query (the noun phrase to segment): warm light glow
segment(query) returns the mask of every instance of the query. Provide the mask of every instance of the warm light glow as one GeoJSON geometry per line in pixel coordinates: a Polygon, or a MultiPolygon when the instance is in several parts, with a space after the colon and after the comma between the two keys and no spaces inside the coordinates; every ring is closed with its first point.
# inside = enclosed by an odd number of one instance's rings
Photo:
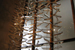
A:
{"type": "Polygon", "coordinates": [[[14,25],[18,25],[18,23],[14,23],[14,25]]]}
{"type": "Polygon", "coordinates": [[[51,32],[49,30],[46,32],[51,32]]]}
{"type": "Polygon", "coordinates": [[[23,18],[24,18],[24,16],[20,17],[23,18]]]}
{"type": "Polygon", "coordinates": [[[52,30],[55,31],[55,29],[52,30]]]}

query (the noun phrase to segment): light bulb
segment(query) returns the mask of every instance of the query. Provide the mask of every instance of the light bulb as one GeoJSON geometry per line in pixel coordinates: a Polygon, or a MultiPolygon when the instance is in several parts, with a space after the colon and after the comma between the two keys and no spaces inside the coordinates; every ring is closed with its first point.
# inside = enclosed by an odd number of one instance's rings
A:
{"type": "Polygon", "coordinates": [[[55,31],[55,29],[52,30],[55,31]]]}
{"type": "Polygon", "coordinates": [[[46,32],[51,32],[49,30],[46,32]]]}
{"type": "Polygon", "coordinates": [[[20,25],[18,23],[14,23],[14,25],[20,25]]]}

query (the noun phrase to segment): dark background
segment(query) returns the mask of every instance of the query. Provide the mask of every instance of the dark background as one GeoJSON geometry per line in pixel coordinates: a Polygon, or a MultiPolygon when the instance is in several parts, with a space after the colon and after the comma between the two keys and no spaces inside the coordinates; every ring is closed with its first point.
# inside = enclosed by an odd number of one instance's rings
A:
{"type": "Polygon", "coordinates": [[[8,43],[10,43],[9,40],[10,40],[8,36],[10,33],[9,33],[11,26],[12,23],[13,25],[12,20],[12,16],[14,13],[15,9],[13,8],[17,7],[15,5],[16,2],[18,4],[20,0],[19,1],[17,0],[0,0],[0,50],[8,50],[8,43]]]}

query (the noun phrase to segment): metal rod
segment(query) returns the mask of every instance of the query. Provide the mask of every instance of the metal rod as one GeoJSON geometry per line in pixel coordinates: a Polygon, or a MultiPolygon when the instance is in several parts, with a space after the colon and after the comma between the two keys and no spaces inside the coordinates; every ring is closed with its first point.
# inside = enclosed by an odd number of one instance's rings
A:
{"type": "MultiPolygon", "coordinates": [[[[35,14],[34,21],[33,31],[33,35],[32,44],[32,50],[35,50],[35,43],[36,33],[36,29],[37,25],[36,27],[37,23],[37,19],[36,15],[37,11],[38,3],[34,3],[36,4],[35,11],[34,16],[35,14]]],[[[37,1],[39,0],[35,0],[37,1]]]]}
{"type": "Polygon", "coordinates": [[[72,38],[68,39],[60,40],[64,42],[63,43],[71,42],[75,41],[75,38],[72,38]]]}
{"type": "MultiPolygon", "coordinates": [[[[50,38],[51,36],[50,41],[50,50],[53,50],[53,12],[52,3],[50,3],[50,23],[51,21],[50,27],[51,31],[50,29],[50,38]]],[[[52,0],[49,1],[52,2],[52,0]]]]}
{"type": "Polygon", "coordinates": [[[74,4],[74,0],[70,0],[71,2],[72,12],[73,16],[74,26],[74,33],[75,31],[75,13],[74,4]]]}

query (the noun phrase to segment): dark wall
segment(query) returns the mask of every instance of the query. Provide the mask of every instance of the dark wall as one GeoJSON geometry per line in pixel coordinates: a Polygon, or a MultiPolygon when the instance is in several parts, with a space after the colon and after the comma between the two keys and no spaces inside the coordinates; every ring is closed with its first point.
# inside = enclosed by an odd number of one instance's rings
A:
{"type": "Polygon", "coordinates": [[[15,3],[19,3],[19,1],[18,0],[14,1],[16,0],[0,0],[0,50],[8,50],[8,43],[10,43],[9,40],[10,40],[8,36],[10,33],[9,33],[12,23],[13,25],[12,20],[12,15],[14,14],[15,8],[14,10],[15,6],[16,8],[15,3]]]}

